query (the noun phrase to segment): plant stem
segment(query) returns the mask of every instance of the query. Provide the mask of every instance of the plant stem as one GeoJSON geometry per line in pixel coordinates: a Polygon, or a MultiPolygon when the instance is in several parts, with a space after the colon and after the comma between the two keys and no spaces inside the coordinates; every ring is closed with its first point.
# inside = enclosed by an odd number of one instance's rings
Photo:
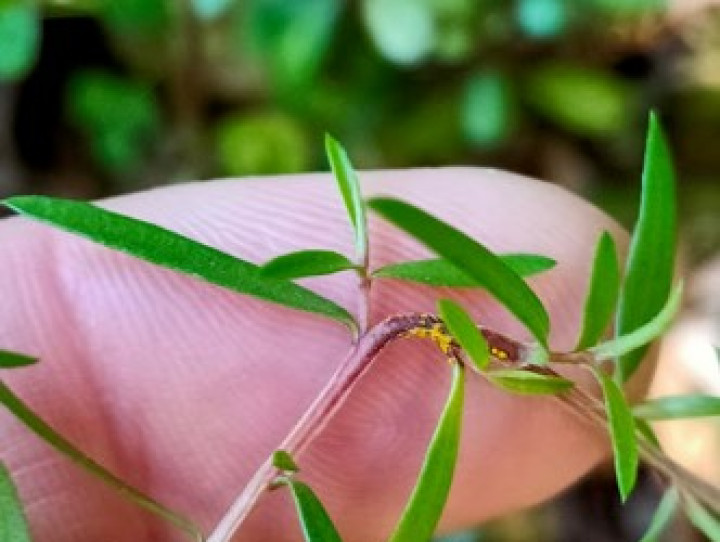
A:
{"type": "MultiPolygon", "coordinates": [[[[315,439],[346,400],[354,386],[371,365],[378,354],[386,345],[418,328],[430,329],[443,323],[437,316],[417,313],[388,317],[360,336],[348,355],[338,368],[324,388],[287,437],[278,447],[296,458],[315,439]]],[[[281,472],[272,465],[271,456],[258,469],[243,491],[229,508],[208,539],[208,542],[229,542],[237,530],[252,510],[262,494],[281,472]]],[[[490,330],[480,329],[491,347],[499,349],[506,353],[508,361],[517,362],[522,361],[524,345],[490,330]]],[[[455,345],[451,354],[455,353],[455,345]]]]}
{"type": "Polygon", "coordinates": [[[91,459],[58,433],[28,407],[5,383],[0,380],[0,402],[22,423],[32,432],[56,450],[67,457],[72,461],[100,479],[134,503],[156,515],[188,534],[190,538],[196,542],[201,542],[205,539],[199,528],[192,522],[178,513],[164,506],[122,480],[91,459]]]}

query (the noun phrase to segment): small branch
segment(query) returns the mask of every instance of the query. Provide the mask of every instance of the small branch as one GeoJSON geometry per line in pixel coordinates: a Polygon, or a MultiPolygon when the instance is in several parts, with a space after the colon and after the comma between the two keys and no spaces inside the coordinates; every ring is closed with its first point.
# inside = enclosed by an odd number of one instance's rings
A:
{"type": "Polygon", "coordinates": [[[358,291],[357,319],[359,331],[359,337],[361,337],[368,332],[370,319],[370,293],[372,280],[366,273],[366,269],[362,269],[358,271],[358,276],[359,280],[358,291]]]}

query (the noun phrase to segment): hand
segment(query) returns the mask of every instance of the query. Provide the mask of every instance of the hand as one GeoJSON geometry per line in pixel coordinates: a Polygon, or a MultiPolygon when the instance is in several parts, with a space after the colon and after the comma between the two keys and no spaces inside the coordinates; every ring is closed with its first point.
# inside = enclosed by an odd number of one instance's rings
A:
{"type": "MultiPolygon", "coordinates": [[[[192,518],[209,532],[260,464],[276,448],[349,350],[350,338],[344,327],[325,319],[240,296],[18,217],[0,222],[0,346],[40,356],[40,365],[3,373],[13,389],[55,427],[95,459],[132,484],[192,518]]],[[[322,435],[299,459],[303,478],[317,491],[347,542],[381,540],[389,534],[409,494],[448,388],[449,372],[441,356],[429,343],[407,340],[394,343],[381,356],[322,435]]],[[[552,322],[551,345],[558,350],[574,347],[595,240],[603,229],[610,230],[623,248],[627,240],[616,224],[596,209],[552,185],[492,170],[465,168],[361,173],[364,195],[390,194],[415,203],[478,239],[497,252],[535,252],[556,258],[558,267],[530,281],[549,309],[552,322]]],[[[441,526],[443,530],[466,526],[545,500],[575,480],[606,455],[607,439],[548,399],[510,396],[473,377],[468,382],[462,446],[451,495],[441,526]]],[[[103,206],[159,224],[256,263],[299,248],[329,248],[351,255],[353,237],[333,181],[326,174],[194,183],[105,200],[103,206]]],[[[129,503],[49,448],[3,411],[0,415],[1,457],[11,468],[25,504],[36,542],[181,540],[183,536],[129,503]]],[[[445,290],[379,279],[372,288],[372,322],[403,311],[434,312],[436,298],[450,296],[464,303],[479,323],[521,339],[529,338],[523,328],[483,291],[445,290]]],[[[244,541],[298,541],[300,533],[288,493],[278,491],[265,495],[236,539],[244,541]]],[[[430,256],[417,242],[376,217],[371,217],[371,267],[430,256]]],[[[356,277],[350,272],[302,282],[353,311],[356,305],[356,277]]]]}

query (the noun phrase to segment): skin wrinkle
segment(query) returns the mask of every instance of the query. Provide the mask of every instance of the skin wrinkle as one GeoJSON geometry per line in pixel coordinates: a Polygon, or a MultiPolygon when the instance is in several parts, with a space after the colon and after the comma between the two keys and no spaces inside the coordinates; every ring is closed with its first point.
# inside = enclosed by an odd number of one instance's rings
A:
{"type": "MultiPolygon", "coordinates": [[[[146,460],[154,467],[152,494],[190,512],[204,525],[211,526],[260,461],[274,448],[325,381],[348,347],[348,334],[336,323],[218,290],[188,278],[161,271],[60,233],[65,250],[82,245],[76,256],[79,284],[93,279],[91,293],[76,310],[105,316],[97,320],[94,341],[108,376],[105,392],[118,409],[116,431],[119,439],[145,441],[146,460]],[[123,275],[140,277],[110,295],[106,290],[124,282],[111,269],[120,262],[123,275]],[[148,325],[166,328],[178,341],[159,341],[148,325]],[[133,412],[142,412],[142,433],[126,417],[133,412]],[[122,326],[107,316],[128,312],[122,326]]],[[[414,477],[448,385],[445,367],[429,348],[398,343],[396,360],[380,359],[317,443],[299,460],[308,480],[319,480],[318,488],[332,513],[340,514],[340,528],[348,542],[378,540],[392,525],[414,477]],[[365,436],[370,423],[390,417],[389,425],[365,436]],[[337,470],[335,462],[355,458],[349,468],[337,470]],[[354,435],[343,450],[343,435],[354,435]],[[374,493],[361,497],[364,486],[374,493]],[[411,352],[426,352],[419,360],[411,352]]],[[[592,258],[592,234],[602,225],[621,235],[598,211],[561,191],[507,174],[469,169],[361,173],[365,194],[390,193],[422,206],[500,251],[534,250],[570,262],[531,282],[549,304],[555,322],[553,344],[571,340],[579,308],[576,262],[592,258]],[[562,230],[553,233],[559,217],[536,211],[551,205],[568,210],[562,230]],[[527,201],[526,215],[517,215],[518,201],[527,201]]],[[[472,523],[544,498],[576,478],[600,458],[604,448],[552,409],[529,403],[473,383],[468,394],[464,446],[445,526],[472,523]],[[502,430],[510,422],[527,429],[523,436],[502,430]],[[546,432],[556,431],[565,448],[547,440],[546,432]],[[516,482],[528,472],[535,472],[520,488],[516,482]],[[542,458],[549,473],[538,470],[536,458],[542,458]]],[[[307,247],[305,229],[318,245],[352,254],[350,227],[335,227],[343,215],[342,204],[329,177],[306,175],[274,182],[264,179],[184,185],[106,201],[102,204],[190,234],[251,261],[262,262],[280,252],[307,247]],[[283,212],[266,212],[270,205],[281,205],[283,212]],[[182,209],[193,207],[189,224],[182,209]],[[279,244],[270,248],[266,234],[279,244]]],[[[373,321],[399,310],[432,310],[440,294],[466,303],[472,314],[499,329],[518,333],[522,328],[482,293],[433,289],[391,281],[378,281],[373,290],[373,321]]],[[[238,541],[296,541],[299,535],[287,495],[267,495],[238,541]]],[[[371,217],[373,267],[400,260],[426,257],[427,251],[388,224],[371,217]]],[[[355,303],[355,278],[349,273],[306,282],[316,291],[352,309],[355,303]]],[[[13,218],[0,224],[0,263],[8,225],[26,234],[24,243],[32,243],[40,227],[13,218]]],[[[52,390],[64,386],[62,377],[37,388],[52,403],[52,390]]],[[[13,267],[29,270],[33,257],[25,246],[13,267]]],[[[45,525],[46,540],[57,542],[57,526],[45,525]]],[[[112,534],[114,542],[136,540],[120,529],[112,534]]],[[[162,540],[181,539],[162,530],[152,534],[162,540]]],[[[89,539],[108,538],[98,525],[89,539]]],[[[52,373],[38,366],[33,379],[52,373]]],[[[0,295],[9,290],[0,277],[0,295]]],[[[26,336],[17,346],[31,346],[26,336]]]]}

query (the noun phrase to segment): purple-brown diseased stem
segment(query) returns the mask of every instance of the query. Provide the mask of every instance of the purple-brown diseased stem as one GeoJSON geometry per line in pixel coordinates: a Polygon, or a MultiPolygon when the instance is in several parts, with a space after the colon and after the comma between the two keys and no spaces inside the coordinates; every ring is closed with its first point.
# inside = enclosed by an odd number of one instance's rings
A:
{"type": "MultiPolygon", "coordinates": [[[[278,447],[293,456],[298,456],[319,434],[343,404],[362,375],[366,373],[381,350],[394,340],[402,337],[417,329],[432,329],[443,324],[438,317],[431,315],[413,313],[390,317],[379,323],[359,338],[346,358],[340,365],[327,384],[286,438],[278,447]]],[[[272,459],[268,458],[260,467],[241,493],[222,518],[209,538],[207,542],[229,542],[241,524],[249,514],[264,491],[268,489],[276,477],[283,473],[272,465],[272,459]]],[[[490,346],[507,353],[506,362],[516,361],[522,358],[524,346],[504,336],[488,330],[482,330],[490,346]]],[[[451,355],[459,354],[457,345],[453,345],[451,355]]]]}

